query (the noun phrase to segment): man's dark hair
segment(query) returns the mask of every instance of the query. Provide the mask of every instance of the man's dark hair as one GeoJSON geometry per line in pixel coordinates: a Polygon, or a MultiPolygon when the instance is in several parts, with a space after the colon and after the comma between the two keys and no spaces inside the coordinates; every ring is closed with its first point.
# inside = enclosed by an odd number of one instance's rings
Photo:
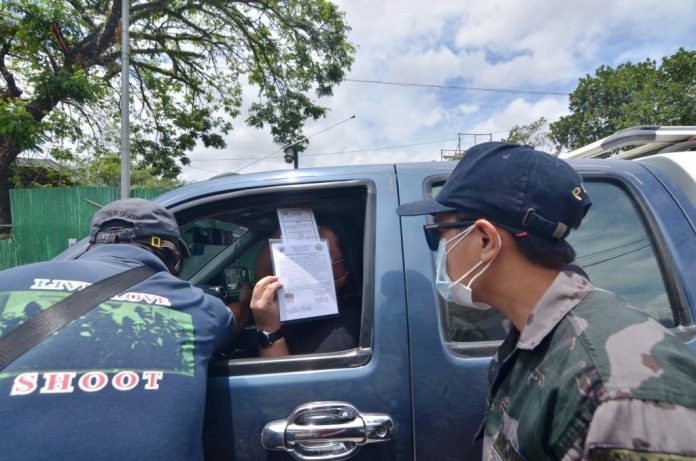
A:
{"type": "MultiPolygon", "coordinates": [[[[564,239],[559,239],[543,236],[538,234],[523,232],[523,236],[518,236],[519,232],[518,230],[490,221],[497,227],[506,231],[512,236],[518,247],[525,257],[531,262],[547,268],[560,270],[575,260],[576,254],[572,246],[564,239]]],[[[456,213],[456,219],[460,221],[472,221],[471,217],[462,213],[456,213]]],[[[583,216],[578,216],[577,223],[573,228],[577,228],[583,216]]]]}
{"type": "Polygon", "coordinates": [[[514,237],[513,239],[521,252],[528,260],[534,263],[547,268],[560,270],[575,260],[575,251],[571,245],[564,239],[549,238],[530,233],[523,237],[514,237]]]}

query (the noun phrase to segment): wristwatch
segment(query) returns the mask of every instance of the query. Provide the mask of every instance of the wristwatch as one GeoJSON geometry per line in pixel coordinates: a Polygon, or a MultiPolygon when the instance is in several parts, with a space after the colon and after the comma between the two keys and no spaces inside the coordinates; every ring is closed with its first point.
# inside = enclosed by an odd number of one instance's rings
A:
{"type": "Polygon", "coordinates": [[[266,331],[261,329],[257,329],[256,332],[257,341],[260,347],[265,348],[269,347],[278,340],[284,337],[283,327],[281,326],[277,331],[270,333],[266,331]]]}

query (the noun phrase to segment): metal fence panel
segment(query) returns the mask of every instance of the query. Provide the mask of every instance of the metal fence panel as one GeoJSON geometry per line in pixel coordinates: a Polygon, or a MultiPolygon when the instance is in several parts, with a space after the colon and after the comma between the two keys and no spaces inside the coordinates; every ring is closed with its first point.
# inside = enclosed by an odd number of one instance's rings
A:
{"type": "Polygon", "coordinates": [[[11,236],[6,238],[0,239],[0,269],[17,265],[16,254],[17,246],[14,238],[11,236]]]}
{"type": "MultiPolygon", "coordinates": [[[[0,240],[0,269],[33,262],[48,260],[67,248],[71,239],[78,240],[88,235],[91,218],[99,208],[119,198],[119,189],[114,187],[90,188],[78,187],[69,188],[15,189],[10,191],[13,221],[12,238],[0,240]]],[[[166,189],[133,189],[131,196],[152,199],[166,191],[166,189]]]]}

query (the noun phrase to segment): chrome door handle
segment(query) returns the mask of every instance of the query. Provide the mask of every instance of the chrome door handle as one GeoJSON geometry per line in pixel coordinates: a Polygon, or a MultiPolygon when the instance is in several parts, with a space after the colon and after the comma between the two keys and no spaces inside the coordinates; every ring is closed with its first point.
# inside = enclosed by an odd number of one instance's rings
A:
{"type": "Polygon", "coordinates": [[[262,444],[266,450],[286,451],[296,459],[301,461],[328,460],[336,461],[350,458],[356,455],[360,448],[369,443],[391,441],[395,432],[392,418],[388,415],[375,413],[361,413],[352,405],[345,402],[330,401],[326,402],[313,402],[299,406],[284,420],[274,421],[266,424],[262,432],[262,444]]]}

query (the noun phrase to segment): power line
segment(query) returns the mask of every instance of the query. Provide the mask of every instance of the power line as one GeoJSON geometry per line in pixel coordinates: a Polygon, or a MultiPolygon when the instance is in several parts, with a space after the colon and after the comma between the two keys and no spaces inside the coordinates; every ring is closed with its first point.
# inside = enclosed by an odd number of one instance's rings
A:
{"type": "Polygon", "coordinates": [[[450,138],[443,139],[430,141],[411,144],[388,146],[379,147],[371,148],[354,150],[350,150],[335,152],[323,153],[307,154],[303,154],[304,157],[311,156],[336,155],[340,154],[357,153],[372,151],[385,150],[396,149],[438,143],[448,141],[455,141],[450,138]]]}
{"type": "Polygon", "coordinates": [[[257,160],[260,158],[257,156],[255,157],[223,157],[211,159],[188,159],[194,162],[203,162],[224,161],[228,161],[249,160],[257,160]]]}
{"type": "Polygon", "coordinates": [[[516,89],[489,88],[483,87],[471,87],[447,85],[413,83],[409,82],[394,82],[377,80],[355,79],[347,78],[343,81],[358,83],[365,83],[387,85],[396,86],[429,88],[464,91],[475,91],[500,93],[517,94],[553,95],[560,96],[568,96],[568,93],[545,91],[540,91],[516,89]]]}
{"type": "Polygon", "coordinates": [[[246,165],[234,171],[236,173],[253,165],[264,159],[281,152],[283,152],[289,147],[293,146],[311,138],[328,130],[332,128],[355,118],[355,114],[345,119],[310,135],[306,136],[299,140],[282,147],[281,148],[246,165]]]}
{"type": "MultiPolygon", "coordinates": [[[[456,141],[451,138],[445,138],[443,139],[435,140],[409,144],[386,146],[352,150],[348,150],[332,152],[302,154],[303,157],[312,156],[334,155],[343,154],[367,152],[371,151],[386,150],[418,146],[423,145],[439,143],[449,141],[456,141]]],[[[252,158],[229,158],[207,159],[190,159],[193,161],[200,162],[223,161],[227,161],[251,159],[259,159],[256,157],[252,158]]],[[[273,158],[279,158],[278,156],[273,158]]]]}
{"type": "Polygon", "coordinates": [[[184,167],[202,171],[219,174],[219,173],[223,173],[220,171],[212,170],[196,167],[194,167],[190,165],[184,165],[184,167]]]}

